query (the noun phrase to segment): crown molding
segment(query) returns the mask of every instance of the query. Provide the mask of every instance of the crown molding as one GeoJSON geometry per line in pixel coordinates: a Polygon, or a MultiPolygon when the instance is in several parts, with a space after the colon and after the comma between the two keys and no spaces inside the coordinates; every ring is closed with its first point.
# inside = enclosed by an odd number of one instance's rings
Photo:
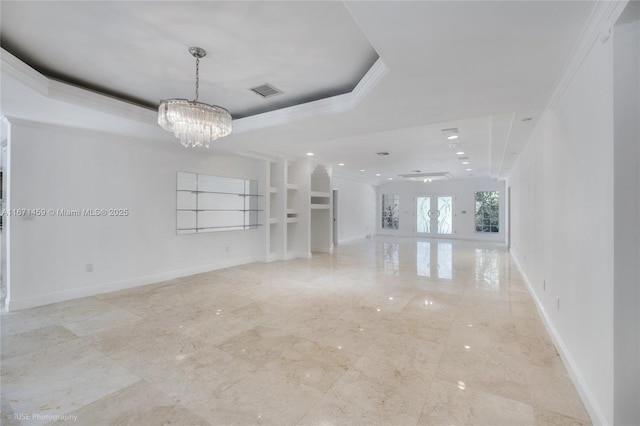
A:
{"type": "Polygon", "coordinates": [[[582,65],[596,42],[606,43],[609,39],[614,25],[630,0],[618,0],[614,1],[602,0],[598,0],[570,55],[561,72],[554,86],[546,106],[547,109],[554,109],[569,86],[575,75],[582,65]]]}
{"type": "Polygon", "coordinates": [[[11,54],[2,48],[0,51],[0,70],[10,76],[44,96],[49,96],[49,84],[50,80],[46,77],[11,54]]]}
{"type": "Polygon", "coordinates": [[[239,133],[286,124],[315,116],[336,114],[352,110],[364,99],[387,73],[389,69],[379,57],[351,92],[302,104],[263,113],[239,119],[233,121],[233,133],[239,133]]]}
{"type": "MultiPolygon", "coordinates": [[[[97,92],[52,79],[40,73],[3,49],[1,49],[1,66],[2,72],[42,95],[52,99],[151,125],[157,121],[157,111],[97,92]]],[[[239,133],[286,124],[315,116],[336,114],[354,109],[390,70],[379,57],[351,92],[335,96],[239,119],[233,120],[233,133],[239,133]]]]}

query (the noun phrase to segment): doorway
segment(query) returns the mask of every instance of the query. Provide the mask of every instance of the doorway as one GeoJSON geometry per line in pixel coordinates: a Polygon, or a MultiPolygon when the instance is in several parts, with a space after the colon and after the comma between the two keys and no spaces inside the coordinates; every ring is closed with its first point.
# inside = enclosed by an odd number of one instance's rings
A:
{"type": "Polygon", "coordinates": [[[454,198],[451,196],[436,196],[430,195],[416,197],[416,233],[423,236],[438,237],[449,237],[454,234],[453,221],[453,202],[454,198]]]}
{"type": "Polygon", "coordinates": [[[337,248],[338,242],[338,190],[333,189],[332,192],[332,202],[333,200],[332,207],[332,224],[333,246],[337,248]]]}

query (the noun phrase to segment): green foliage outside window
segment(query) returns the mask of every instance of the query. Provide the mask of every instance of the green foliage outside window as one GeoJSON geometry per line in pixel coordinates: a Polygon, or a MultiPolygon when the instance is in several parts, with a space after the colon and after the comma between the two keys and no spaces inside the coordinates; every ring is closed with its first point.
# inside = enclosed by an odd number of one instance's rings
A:
{"type": "Polygon", "coordinates": [[[382,210],[381,214],[382,222],[381,227],[384,229],[399,229],[399,196],[396,194],[382,194],[382,210]]]}
{"type": "Polygon", "coordinates": [[[480,232],[495,233],[499,232],[499,191],[483,191],[475,193],[475,224],[476,232],[480,232]]]}

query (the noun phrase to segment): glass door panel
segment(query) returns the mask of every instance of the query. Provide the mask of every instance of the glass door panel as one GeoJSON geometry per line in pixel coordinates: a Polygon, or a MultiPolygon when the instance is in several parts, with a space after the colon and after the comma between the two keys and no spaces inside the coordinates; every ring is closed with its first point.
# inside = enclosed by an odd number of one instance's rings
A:
{"type": "Polygon", "coordinates": [[[449,196],[420,196],[416,198],[416,233],[430,236],[449,235],[453,235],[453,197],[449,196]]]}
{"type": "Polygon", "coordinates": [[[417,225],[416,231],[419,233],[424,233],[429,234],[431,231],[431,219],[430,215],[431,207],[431,201],[430,197],[417,197],[417,210],[416,215],[417,221],[417,225]]]}
{"type": "Polygon", "coordinates": [[[452,234],[452,197],[448,196],[443,197],[437,197],[437,226],[438,234],[444,235],[448,235],[452,234]]]}

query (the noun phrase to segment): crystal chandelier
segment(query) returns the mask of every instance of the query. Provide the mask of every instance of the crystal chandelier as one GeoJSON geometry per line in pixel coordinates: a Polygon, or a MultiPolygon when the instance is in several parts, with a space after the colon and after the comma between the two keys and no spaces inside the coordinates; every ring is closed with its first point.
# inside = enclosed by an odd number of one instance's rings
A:
{"type": "Polygon", "coordinates": [[[180,139],[183,146],[203,147],[203,145],[209,148],[211,142],[218,138],[229,135],[232,130],[232,119],[230,113],[225,109],[221,107],[198,102],[199,88],[199,60],[207,55],[204,49],[197,47],[190,47],[189,51],[196,59],[196,82],[195,99],[191,101],[184,99],[170,99],[161,101],[158,112],[158,122],[161,127],[174,133],[175,137],[180,139]]]}

